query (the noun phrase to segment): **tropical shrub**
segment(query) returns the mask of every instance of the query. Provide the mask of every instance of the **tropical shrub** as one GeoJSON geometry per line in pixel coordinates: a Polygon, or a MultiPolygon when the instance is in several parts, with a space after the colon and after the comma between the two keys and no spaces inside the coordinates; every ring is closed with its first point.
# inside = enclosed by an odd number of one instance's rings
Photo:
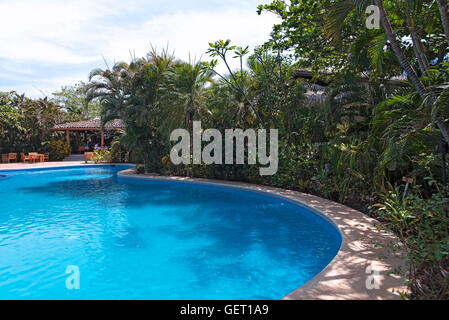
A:
{"type": "Polygon", "coordinates": [[[97,163],[106,162],[110,162],[110,153],[112,153],[108,150],[94,150],[94,154],[91,159],[92,159],[93,162],[97,164],[97,163]]]}
{"type": "Polygon", "coordinates": [[[49,153],[50,160],[55,161],[60,161],[71,154],[71,146],[64,141],[58,140],[51,140],[47,145],[47,146],[49,153]]]}
{"type": "MultiPolygon", "coordinates": [[[[407,250],[407,263],[410,270],[403,270],[403,274],[408,276],[408,283],[412,290],[412,298],[443,299],[449,299],[449,237],[448,228],[449,224],[448,213],[448,203],[449,199],[444,197],[440,192],[435,192],[429,197],[423,197],[419,184],[415,185],[404,198],[404,189],[399,187],[392,188],[383,195],[380,203],[376,204],[371,207],[384,225],[398,235],[407,250]]],[[[436,185],[436,181],[429,177],[426,182],[436,185]]],[[[440,190],[444,188],[440,185],[440,190]]]]}
{"type": "Polygon", "coordinates": [[[109,159],[110,157],[110,162],[115,163],[119,163],[126,162],[126,150],[122,144],[121,142],[121,138],[120,136],[116,136],[113,140],[110,147],[110,152],[109,159]]]}
{"type": "Polygon", "coordinates": [[[25,139],[26,129],[22,125],[20,112],[11,105],[8,104],[9,100],[7,96],[0,92],[0,153],[16,152],[22,149],[25,143],[25,139]]]}
{"type": "Polygon", "coordinates": [[[47,98],[33,99],[28,98],[15,92],[0,92],[0,153],[15,152],[24,152],[35,151],[42,152],[47,151],[45,145],[51,141],[64,136],[60,133],[55,133],[50,130],[55,124],[60,124],[72,120],[72,114],[53,102],[48,100],[47,98]]]}

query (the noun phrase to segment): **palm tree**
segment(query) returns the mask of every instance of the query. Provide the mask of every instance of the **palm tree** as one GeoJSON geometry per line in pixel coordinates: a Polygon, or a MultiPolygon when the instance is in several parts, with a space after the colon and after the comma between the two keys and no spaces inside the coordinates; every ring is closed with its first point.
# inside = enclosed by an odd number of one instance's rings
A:
{"type": "Polygon", "coordinates": [[[123,75],[125,70],[129,69],[129,65],[123,62],[119,62],[114,65],[112,69],[108,68],[104,70],[99,68],[93,70],[89,73],[88,82],[84,87],[87,103],[97,98],[102,106],[103,119],[108,118],[120,117],[119,113],[124,101],[123,81],[123,75]]]}
{"type": "MultiPolygon", "coordinates": [[[[379,8],[380,19],[388,40],[394,53],[410,81],[414,86],[421,98],[424,99],[428,93],[427,90],[401,48],[386,13],[382,0],[374,0],[374,4],[379,8]]],[[[354,8],[362,9],[368,2],[365,0],[358,0],[350,1],[344,0],[336,3],[329,13],[327,25],[330,37],[335,37],[341,31],[341,27],[346,18],[354,8]]],[[[449,143],[449,132],[445,124],[435,118],[435,123],[440,130],[445,140],[449,143]]]]}
{"type": "MultiPolygon", "coordinates": [[[[387,16],[385,10],[383,6],[382,0],[374,0],[374,2],[379,8],[380,14],[380,18],[384,27],[387,37],[391,44],[392,48],[406,73],[408,77],[415,87],[421,98],[425,98],[428,92],[424,85],[421,81],[400,47],[387,16]]],[[[449,132],[445,124],[438,120],[434,118],[434,122],[438,127],[447,143],[449,143],[449,132]]],[[[447,5],[446,7],[446,14],[447,12],[447,5]]]]}
{"type": "Polygon", "coordinates": [[[203,113],[207,111],[205,108],[204,96],[207,82],[212,82],[212,72],[205,68],[203,62],[197,61],[195,62],[182,62],[173,64],[167,72],[167,82],[163,84],[163,99],[162,116],[163,122],[160,128],[171,131],[176,128],[183,127],[190,131],[193,126],[193,119],[200,118],[203,113]]]}
{"type": "Polygon", "coordinates": [[[413,48],[418,64],[420,70],[422,74],[426,74],[429,67],[429,63],[427,57],[425,53],[425,49],[417,30],[415,20],[412,13],[416,12],[418,7],[423,5],[421,1],[404,1],[405,11],[405,16],[407,27],[410,33],[413,44],[413,48]]]}
{"type": "Polygon", "coordinates": [[[385,10],[383,4],[382,0],[374,0],[375,5],[377,5],[379,9],[380,18],[389,42],[400,63],[407,75],[407,76],[415,87],[419,94],[423,96],[427,93],[424,85],[419,78],[416,72],[408,60],[398,42],[388,18],[385,10]]]}
{"type": "Polygon", "coordinates": [[[146,58],[134,59],[129,63],[119,62],[110,69],[103,70],[99,69],[94,70],[90,73],[89,81],[86,85],[86,95],[88,100],[98,99],[102,106],[101,116],[103,124],[113,119],[122,119],[127,125],[125,139],[133,142],[129,151],[142,156],[146,172],[159,166],[160,138],[157,132],[160,119],[158,109],[161,93],[161,83],[165,81],[166,73],[173,59],[165,50],[159,55],[153,50],[146,58]]]}
{"type": "MultiPolygon", "coordinates": [[[[247,102],[245,98],[239,91],[230,89],[229,83],[233,81],[230,75],[224,76],[225,80],[221,79],[213,83],[211,87],[206,91],[208,101],[207,106],[207,112],[211,113],[212,118],[222,121],[228,122],[230,123],[221,123],[221,125],[233,126],[234,124],[238,124],[244,127],[250,127],[255,125],[257,121],[257,117],[251,107],[247,102]]],[[[250,85],[250,80],[247,73],[245,73],[244,79],[246,87],[250,85]]]]}

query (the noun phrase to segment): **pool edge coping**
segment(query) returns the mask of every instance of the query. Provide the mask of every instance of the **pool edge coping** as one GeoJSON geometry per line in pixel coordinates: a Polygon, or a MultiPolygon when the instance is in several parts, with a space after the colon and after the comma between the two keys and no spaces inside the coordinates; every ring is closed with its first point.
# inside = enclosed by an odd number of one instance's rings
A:
{"type": "Polygon", "coordinates": [[[219,186],[261,193],[289,200],[323,217],[337,228],[342,238],[342,242],[338,253],[322,271],[306,283],[281,299],[288,300],[313,300],[317,299],[332,300],[382,300],[401,299],[399,292],[406,293],[408,288],[404,283],[405,279],[400,276],[389,273],[400,267],[405,268],[404,250],[399,244],[396,248],[390,244],[398,242],[394,235],[384,230],[378,230],[375,226],[376,220],[356,210],[329,200],[296,191],[242,182],[173,176],[148,175],[136,174],[134,169],[130,168],[117,172],[117,177],[146,180],[183,182],[219,186]]]}
{"type": "MultiPolygon", "coordinates": [[[[128,166],[128,169],[135,167],[135,164],[127,163],[91,163],[77,162],[79,161],[73,162],[59,162],[47,162],[40,165],[38,163],[33,165],[19,167],[15,168],[3,168],[0,163],[0,175],[7,177],[9,177],[8,173],[25,172],[43,171],[47,170],[58,169],[69,169],[74,168],[93,167],[124,166],[128,166]]],[[[8,165],[14,165],[13,163],[8,165]]]]}

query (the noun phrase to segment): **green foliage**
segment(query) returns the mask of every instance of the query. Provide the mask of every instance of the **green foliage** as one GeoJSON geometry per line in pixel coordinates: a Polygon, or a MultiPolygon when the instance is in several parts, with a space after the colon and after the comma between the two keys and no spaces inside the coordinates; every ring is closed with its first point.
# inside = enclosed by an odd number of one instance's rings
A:
{"type": "Polygon", "coordinates": [[[110,156],[111,152],[108,150],[94,150],[94,154],[91,159],[94,163],[111,162],[110,160],[110,156]]]}
{"type": "Polygon", "coordinates": [[[161,89],[161,100],[160,104],[161,108],[161,118],[160,131],[167,136],[169,132],[177,128],[184,128],[192,131],[193,120],[199,120],[207,111],[205,104],[206,83],[212,82],[211,76],[211,72],[205,68],[204,63],[194,61],[189,63],[181,62],[175,63],[169,66],[166,73],[166,81],[162,82],[161,89]]]}
{"type": "Polygon", "coordinates": [[[15,96],[14,98],[12,94],[4,93],[0,93],[0,149],[1,153],[5,153],[14,152],[24,144],[24,138],[26,133],[26,129],[22,125],[21,118],[22,120],[21,113],[13,105],[15,96]]]}
{"type": "Polygon", "coordinates": [[[110,153],[110,162],[114,163],[118,163],[127,162],[126,155],[126,151],[125,147],[121,142],[122,137],[120,136],[116,136],[118,137],[115,137],[111,144],[110,153]]]}
{"type": "Polygon", "coordinates": [[[49,152],[50,160],[55,161],[60,161],[64,159],[66,157],[70,155],[71,151],[71,146],[69,145],[65,142],[61,140],[50,140],[46,146],[49,152]]]}
{"type": "Polygon", "coordinates": [[[15,152],[44,151],[44,143],[50,140],[58,134],[51,133],[50,129],[56,124],[62,123],[71,119],[70,116],[57,105],[49,101],[45,98],[35,100],[27,98],[14,92],[4,93],[0,92],[0,153],[15,152]]]}
{"type": "Polygon", "coordinates": [[[67,112],[71,115],[73,121],[88,120],[98,118],[100,114],[101,105],[95,101],[88,103],[86,100],[85,90],[84,89],[85,85],[82,81],[78,84],[73,86],[66,86],[62,87],[60,91],[55,91],[52,95],[51,101],[60,106],[67,112]]]}
{"type": "Polygon", "coordinates": [[[348,50],[335,51],[332,41],[325,34],[325,27],[323,23],[326,19],[326,12],[329,7],[328,1],[303,0],[295,0],[289,2],[276,0],[268,4],[258,6],[258,13],[261,14],[263,10],[274,13],[282,19],[280,23],[274,26],[271,34],[271,38],[266,45],[271,47],[275,50],[288,50],[293,48],[295,56],[302,58],[298,61],[299,67],[304,67],[311,68],[317,71],[329,68],[339,69],[344,61],[345,54],[348,50]]]}
{"type": "Polygon", "coordinates": [[[174,59],[166,50],[159,53],[153,50],[146,58],[134,59],[129,63],[120,62],[115,64],[111,69],[102,70],[97,68],[90,73],[89,80],[84,89],[88,101],[98,100],[102,106],[101,115],[104,123],[114,119],[122,119],[126,125],[126,131],[122,141],[129,147],[132,159],[144,162],[145,171],[159,171],[161,167],[160,159],[166,152],[168,145],[162,143],[161,116],[164,109],[163,99],[164,95],[163,85],[167,85],[167,74],[174,64],[174,59]]]}
{"type": "MultiPolygon", "coordinates": [[[[298,66],[309,68],[315,71],[330,70],[338,71],[349,70],[359,73],[387,76],[397,76],[403,73],[391,45],[386,44],[386,35],[383,29],[379,30],[370,30],[365,27],[365,9],[373,1],[359,0],[339,0],[335,1],[323,0],[295,0],[289,1],[275,0],[270,3],[258,6],[258,13],[270,12],[275,14],[281,18],[281,22],[273,26],[271,36],[265,45],[276,50],[291,50],[297,59],[298,66]]],[[[389,16],[392,29],[396,34],[397,39],[411,38],[411,31],[418,38],[413,41],[421,40],[425,45],[419,47],[420,52],[427,62],[432,61],[439,63],[446,59],[447,47],[444,43],[444,37],[436,36],[443,33],[437,2],[428,0],[400,1],[383,0],[381,2],[389,16]]],[[[415,41],[413,47],[405,39],[400,45],[409,61],[414,65],[415,69],[419,69],[419,64],[414,47],[418,45],[415,41]]]]}
{"type": "MultiPolygon", "coordinates": [[[[409,279],[409,284],[412,289],[412,298],[426,297],[428,299],[449,299],[449,282],[447,266],[449,262],[448,201],[440,192],[435,192],[429,197],[423,197],[419,185],[415,185],[404,199],[402,187],[391,188],[382,198],[382,202],[373,206],[376,213],[386,226],[398,235],[407,248],[408,262],[410,270],[409,279]]],[[[428,177],[427,182],[431,185],[438,183],[432,178],[428,177]]]]}

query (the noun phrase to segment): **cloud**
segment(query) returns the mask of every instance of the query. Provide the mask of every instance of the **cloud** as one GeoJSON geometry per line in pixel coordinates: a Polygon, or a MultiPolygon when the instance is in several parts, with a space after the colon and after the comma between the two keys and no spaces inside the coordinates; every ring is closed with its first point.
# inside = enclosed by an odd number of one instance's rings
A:
{"type": "Polygon", "coordinates": [[[104,51],[108,53],[107,57],[129,57],[129,50],[135,50],[137,56],[143,56],[150,48],[150,44],[162,49],[168,45],[169,49],[174,50],[177,57],[187,61],[189,57],[208,58],[205,53],[208,48],[208,43],[221,39],[231,39],[233,43],[244,46],[249,45],[255,46],[267,40],[272,25],[275,21],[273,17],[261,18],[254,13],[242,12],[235,10],[229,10],[223,13],[213,12],[187,12],[158,16],[150,19],[134,30],[119,28],[110,34],[107,38],[104,51]]]}
{"type": "Polygon", "coordinates": [[[40,1],[21,0],[12,2],[0,0],[0,10],[3,14],[0,20],[0,42],[8,45],[0,45],[0,90],[22,90],[27,94],[35,96],[43,95],[40,91],[49,92],[59,89],[62,85],[73,84],[80,80],[85,80],[89,71],[95,67],[104,67],[103,56],[110,62],[129,60],[131,50],[137,56],[143,56],[150,50],[150,44],[160,48],[168,46],[170,50],[174,50],[177,58],[188,60],[189,56],[206,59],[206,51],[209,43],[219,39],[231,39],[234,44],[253,47],[267,40],[273,24],[277,22],[276,17],[270,14],[257,15],[256,8],[261,1],[171,1],[120,1],[116,0],[104,1],[71,0],[67,1],[40,1]]]}

